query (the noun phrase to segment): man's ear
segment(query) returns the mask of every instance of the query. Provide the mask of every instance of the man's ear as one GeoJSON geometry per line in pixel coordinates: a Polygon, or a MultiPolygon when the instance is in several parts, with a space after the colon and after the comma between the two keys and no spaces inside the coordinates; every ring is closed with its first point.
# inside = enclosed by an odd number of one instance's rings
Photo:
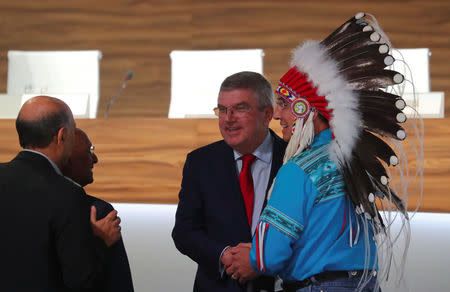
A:
{"type": "Polygon", "coordinates": [[[319,114],[317,110],[315,110],[313,111],[314,115],[313,116],[313,120],[316,120],[318,118],[318,114],[319,114]]]}
{"type": "Polygon", "coordinates": [[[267,127],[270,123],[273,117],[274,112],[274,108],[270,106],[268,106],[267,108],[266,106],[265,113],[264,122],[267,127]]]}
{"type": "Polygon", "coordinates": [[[59,145],[63,143],[64,143],[64,142],[67,137],[67,129],[64,127],[63,127],[58,130],[57,139],[57,144],[59,145]]]}

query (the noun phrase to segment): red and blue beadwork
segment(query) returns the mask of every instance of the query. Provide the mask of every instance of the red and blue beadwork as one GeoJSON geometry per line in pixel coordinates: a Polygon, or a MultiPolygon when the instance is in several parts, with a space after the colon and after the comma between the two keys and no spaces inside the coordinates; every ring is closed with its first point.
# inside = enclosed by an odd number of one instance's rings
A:
{"type": "Polygon", "coordinates": [[[291,102],[297,98],[295,94],[290,90],[286,87],[281,85],[279,85],[276,91],[278,94],[279,95],[285,99],[289,102],[291,102]]]}
{"type": "Polygon", "coordinates": [[[324,96],[318,95],[316,86],[309,79],[307,75],[294,66],[280,79],[279,85],[276,91],[277,94],[287,100],[291,105],[292,113],[297,117],[307,116],[312,106],[324,117],[329,121],[330,121],[332,114],[332,109],[328,108],[328,102],[324,96]],[[302,106],[306,102],[300,101],[300,104],[292,105],[297,99],[302,99],[306,100],[307,105],[302,106]]]}
{"type": "Polygon", "coordinates": [[[280,84],[277,89],[276,91],[278,95],[285,99],[290,103],[292,114],[297,118],[304,118],[310,113],[311,109],[311,107],[309,103],[305,98],[299,97],[291,90],[286,86],[284,84],[280,84]]]}

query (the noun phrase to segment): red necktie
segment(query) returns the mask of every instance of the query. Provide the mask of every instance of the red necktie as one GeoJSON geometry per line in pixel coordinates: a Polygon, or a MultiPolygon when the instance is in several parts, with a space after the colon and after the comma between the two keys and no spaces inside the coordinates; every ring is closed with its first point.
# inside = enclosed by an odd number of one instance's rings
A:
{"type": "Polygon", "coordinates": [[[251,166],[254,161],[256,157],[252,154],[248,154],[241,157],[242,162],[243,162],[241,171],[239,175],[239,181],[241,190],[243,197],[249,225],[251,228],[252,224],[252,218],[254,199],[254,189],[252,175],[251,170],[251,166]]]}

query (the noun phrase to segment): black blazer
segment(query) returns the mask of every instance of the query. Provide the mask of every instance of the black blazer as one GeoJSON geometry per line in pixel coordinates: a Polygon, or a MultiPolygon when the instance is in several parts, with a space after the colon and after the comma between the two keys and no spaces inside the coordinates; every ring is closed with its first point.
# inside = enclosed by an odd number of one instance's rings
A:
{"type": "MultiPolygon", "coordinates": [[[[220,254],[226,246],[234,246],[242,242],[251,242],[252,238],[251,230],[248,224],[245,208],[239,184],[233,149],[222,140],[195,150],[187,155],[184,167],[175,224],[172,234],[177,249],[182,253],[188,256],[198,264],[194,287],[194,291],[237,291],[246,291],[245,285],[239,285],[237,281],[233,280],[227,276],[222,277],[219,272],[219,262],[220,254]]],[[[270,177],[267,188],[269,189],[278,170],[281,166],[284,153],[287,144],[271,131],[273,139],[273,156],[270,177]]],[[[261,282],[262,279],[254,283],[261,282]]],[[[273,278],[271,284],[273,288],[273,278]]]]}
{"type": "MultiPolygon", "coordinates": [[[[97,292],[132,292],[134,291],[129,263],[127,255],[122,238],[107,249],[103,269],[104,271],[103,276],[96,281],[94,291],[97,292]]],[[[97,221],[103,218],[114,209],[112,205],[98,198],[87,195],[87,199],[90,206],[94,205],[97,210],[97,221]]]]}
{"type": "Polygon", "coordinates": [[[2,235],[0,241],[0,248],[2,255],[0,261],[0,290],[5,291],[25,292],[34,291],[81,291],[85,288],[92,288],[93,282],[101,272],[101,263],[106,247],[104,243],[92,235],[89,217],[89,207],[83,190],[56,173],[46,158],[38,154],[22,151],[11,162],[0,164],[0,218],[2,235]]]}

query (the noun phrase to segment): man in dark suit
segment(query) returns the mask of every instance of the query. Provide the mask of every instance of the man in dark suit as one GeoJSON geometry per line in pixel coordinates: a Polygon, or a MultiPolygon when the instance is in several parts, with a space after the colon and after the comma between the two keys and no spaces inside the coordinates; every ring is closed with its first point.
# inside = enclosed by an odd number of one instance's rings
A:
{"type": "MultiPolygon", "coordinates": [[[[103,277],[97,280],[94,286],[96,292],[134,292],[130,268],[126,252],[122,238],[107,249],[104,264],[104,270],[103,277]]],[[[77,127],[75,130],[75,140],[72,153],[68,161],[62,171],[64,175],[72,180],[78,187],[83,187],[93,182],[93,166],[98,162],[98,158],[94,151],[94,147],[86,133],[77,127]]],[[[95,217],[98,221],[103,218],[114,209],[111,204],[92,196],[86,195],[89,205],[96,207],[95,217]]]]}
{"type": "Polygon", "coordinates": [[[107,246],[111,245],[120,238],[120,227],[115,212],[110,213],[105,219],[89,221],[89,208],[83,190],[77,187],[64,177],[60,170],[67,161],[72,151],[75,125],[71,111],[65,103],[57,99],[45,96],[40,96],[31,99],[24,104],[19,113],[16,123],[20,144],[24,149],[10,162],[0,164],[0,219],[2,223],[2,237],[0,241],[0,248],[3,252],[1,257],[0,286],[2,291],[28,292],[33,291],[84,291],[91,288],[95,280],[101,273],[101,264],[107,246]],[[101,238],[94,237],[93,233],[101,238]]]}
{"type": "Polygon", "coordinates": [[[246,250],[238,258],[230,252],[231,247],[250,242],[260,214],[266,202],[266,196],[278,169],[281,165],[286,143],[268,129],[273,113],[273,92],[270,84],[262,75],[252,72],[240,72],[227,77],[221,85],[216,112],[219,118],[219,129],[224,140],[219,141],[195,150],[187,155],[184,167],[175,224],[172,234],[175,244],[179,251],[188,256],[198,264],[194,287],[194,291],[227,291],[231,292],[266,291],[274,291],[273,278],[268,279],[258,278],[256,272],[251,269],[248,257],[251,245],[241,246],[246,250]],[[226,269],[237,262],[246,273],[235,278],[246,279],[240,283],[226,274],[226,269]]]}

